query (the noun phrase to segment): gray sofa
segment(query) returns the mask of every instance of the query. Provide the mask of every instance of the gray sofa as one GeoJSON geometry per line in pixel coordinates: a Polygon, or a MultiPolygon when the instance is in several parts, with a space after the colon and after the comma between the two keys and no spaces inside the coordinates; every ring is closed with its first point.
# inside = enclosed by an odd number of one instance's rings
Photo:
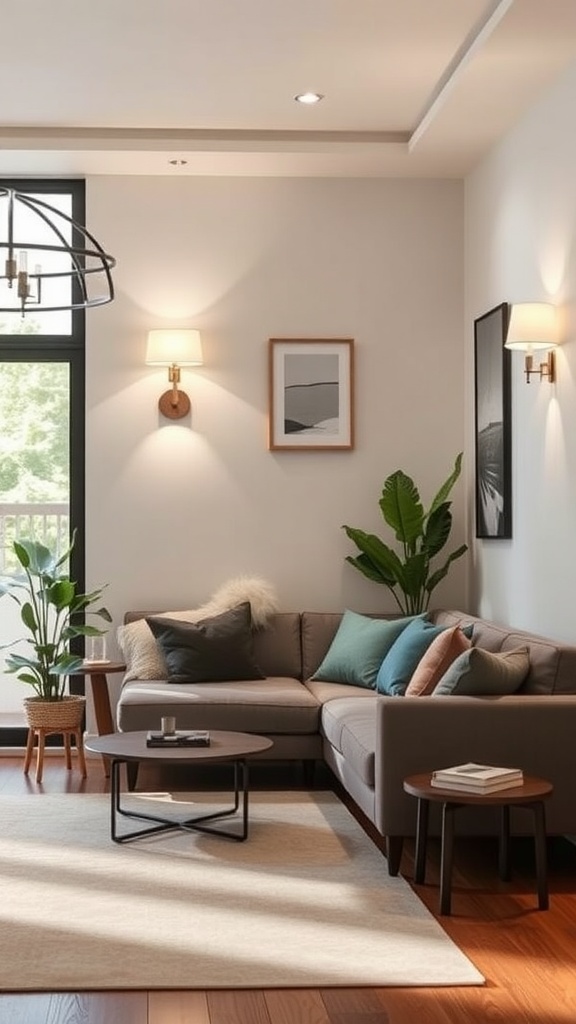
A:
{"type": "MultiPolygon", "coordinates": [[[[175,715],[179,728],[230,729],[268,735],[275,744],[263,757],[312,761],[323,758],[347,792],[386,839],[389,872],[394,875],[399,869],[403,838],[415,835],[416,802],[403,792],[402,781],[408,775],[470,760],[522,767],[526,773],[542,776],[554,784],[554,794],[547,804],[548,834],[576,834],[576,802],[573,791],[576,767],[576,648],[483,620],[458,611],[437,611],[430,616],[437,624],[473,626],[473,644],[494,652],[529,646],[531,669],[519,693],[509,697],[385,697],[367,689],[311,679],[331,644],[342,618],[338,613],[296,612],[276,613],[266,627],[254,632],[254,657],[267,678],[253,681],[171,685],[162,680],[125,681],[117,707],[117,726],[122,731],[157,728],[162,715],[175,715]]],[[[459,834],[493,834],[498,826],[492,810],[481,808],[471,813],[461,810],[458,823],[459,834]]],[[[513,833],[531,832],[531,819],[520,810],[511,812],[513,833]]],[[[132,622],[148,613],[129,612],[124,621],[132,622]]],[[[431,831],[438,831],[440,821],[432,816],[431,831]]]]}

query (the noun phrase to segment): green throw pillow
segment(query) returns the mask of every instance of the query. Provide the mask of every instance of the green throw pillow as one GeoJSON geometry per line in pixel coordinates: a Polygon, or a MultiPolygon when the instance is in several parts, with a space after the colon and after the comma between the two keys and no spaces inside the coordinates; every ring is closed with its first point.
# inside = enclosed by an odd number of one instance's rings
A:
{"type": "Polygon", "coordinates": [[[393,644],[383,661],[377,674],[377,689],[379,693],[391,696],[403,696],[407,688],[411,678],[421,659],[432,642],[447,627],[435,625],[422,617],[418,617],[409,623],[393,644]]]}
{"type": "Polygon", "coordinates": [[[312,677],[316,680],[342,683],[372,689],[376,689],[376,679],[382,659],[414,617],[408,617],[388,620],[374,619],[346,609],[333,641],[321,664],[312,677]]]}
{"type": "Polygon", "coordinates": [[[146,620],[161,649],[168,671],[168,683],[190,683],[260,679],[265,677],[253,658],[250,603],[245,602],[219,615],[191,623],[159,616],[150,617],[146,620]]]}
{"type": "Polygon", "coordinates": [[[434,690],[432,696],[462,695],[473,696],[488,696],[512,694],[518,690],[526,678],[530,667],[529,652],[526,646],[509,651],[494,653],[475,646],[457,657],[441,679],[434,690]]]}

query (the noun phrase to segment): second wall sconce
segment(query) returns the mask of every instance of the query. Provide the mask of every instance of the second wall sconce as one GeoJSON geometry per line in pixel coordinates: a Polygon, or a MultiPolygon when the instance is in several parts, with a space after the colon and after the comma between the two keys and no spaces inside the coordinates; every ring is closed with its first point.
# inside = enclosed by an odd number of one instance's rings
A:
{"type": "Polygon", "coordinates": [[[525,366],[526,382],[530,383],[531,375],[537,373],[541,380],[546,379],[552,384],[555,380],[555,349],[559,343],[557,309],[554,304],[544,303],[519,303],[512,306],[505,347],[509,349],[526,351],[525,366]],[[534,366],[533,351],[548,351],[546,360],[534,366]]]}
{"type": "Polygon", "coordinates": [[[146,364],[154,366],[167,366],[169,379],[173,387],[161,395],[158,403],[160,410],[165,417],[172,419],[180,419],[187,415],[190,410],[190,400],[186,393],[178,389],[180,378],[180,366],[202,365],[203,361],[200,332],[193,329],[155,329],[148,333],[146,364]]]}

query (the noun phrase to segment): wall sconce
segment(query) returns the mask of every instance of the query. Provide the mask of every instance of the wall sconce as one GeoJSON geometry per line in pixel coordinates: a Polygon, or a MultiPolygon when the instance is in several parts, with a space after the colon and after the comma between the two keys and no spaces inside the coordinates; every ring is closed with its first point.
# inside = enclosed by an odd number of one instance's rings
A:
{"type": "Polygon", "coordinates": [[[556,306],[550,303],[521,303],[512,305],[512,307],[505,347],[514,350],[526,351],[525,366],[526,382],[530,383],[531,374],[538,373],[541,381],[545,378],[552,384],[555,380],[555,349],[558,344],[558,326],[556,306]],[[533,352],[549,350],[546,360],[534,368],[533,362],[533,352]]]}
{"type": "Polygon", "coordinates": [[[159,329],[148,332],[146,364],[154,366],[167,366],[169,379],[173,387],[161,395],[158,405],[161,412],[166,418],[179,419],[187,415],[190,410],[190,401],[186,393],[178,389],[181,366],[203,365],[200,333],[196,329],[159,329]]]}

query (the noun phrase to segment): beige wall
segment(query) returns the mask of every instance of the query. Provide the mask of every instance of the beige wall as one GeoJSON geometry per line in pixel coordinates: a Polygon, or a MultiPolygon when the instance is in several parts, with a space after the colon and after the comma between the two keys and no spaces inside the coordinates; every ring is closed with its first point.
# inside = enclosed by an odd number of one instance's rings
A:
{"type": "MultiPolygon", "coordinates": [[[[513,539],[476,542],[474,546],[471,602],[483,615],[575,643],[574,581],[576,577],[576,362],[575,341],[576,257],[576,140],[572,128],[576,98],[576,68],[575,64],[466,182],[466,326],[468,466],[472,466],[473,376],[473,319],[500,302],[553,301],[561,306],[564,342],[557,359],[558,381],[554,387],[534,380],[527,386],[522,373],[523,355],[512,355],[513,539]]],[[[471,516],[469,526],[473,537],[474,524],[471,516]]]]}
{"type": "MultiPolygon", "coordinates": [[[[87,182],[87,222],[98,239],[117,257],[115,302],[87,314],[87,566],[90,585],[109,582],[107,601],[118,623],[126,607],[194,606],[206,599],[221,582],[236,574],[261,574],[275,584],[285,609],[394,609],[387,591],[365,580],[343,561],[353,551],[340,526],[345,522],[379,532],[383,526],[377,505],[385,475],[399,467],[414,475],[426,503],[446,476],[464,443],[463,250],[462,184],[457,182],[195,178],[95,178],[87,182]],[[341,453],[272,453],[267,450],[267,349],[269,337],[354,337],[356,345],[356,449],[341,453]],[[183,371],[183,383],[193,402],[192,425],[160,422],[156,399],[167,386],[166,372],[144,366],[147,329],[178,324],[196,327],[202,331],[205,365],[197,371],[183,371]]],[[[438,591],[438,604],[463,605],[465,566],[460,563],[438,591]]],[[[465,487],[460,483],[454,494],[454,546],[464,538],[465,487]]]]}

